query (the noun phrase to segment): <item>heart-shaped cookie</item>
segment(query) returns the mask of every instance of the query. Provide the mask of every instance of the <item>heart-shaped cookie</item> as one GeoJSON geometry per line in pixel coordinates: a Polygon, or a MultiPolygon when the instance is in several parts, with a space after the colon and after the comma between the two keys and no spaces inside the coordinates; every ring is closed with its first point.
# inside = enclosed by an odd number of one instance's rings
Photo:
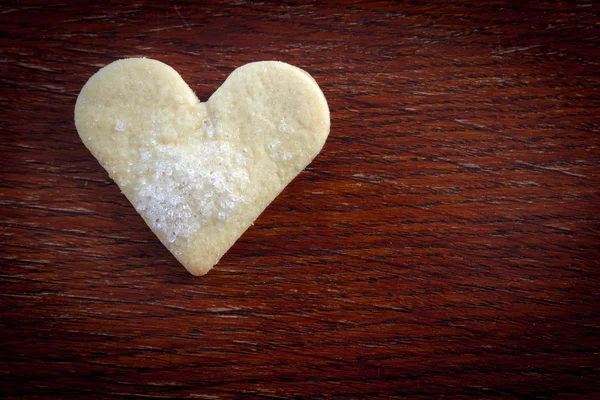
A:
{"type": "Polygon", "coordinates": [[[245,65],[235,70],[207,102],[202,103],[174,69],[158,61],[144,58],[119,60],[103,68],[88,80],[78,97],[75,109],[75,123],[80,136],[86,146],[110,175],[159,239],[193,275],[206,274],[289,182],[312,161],[320,151],[328,135],[330,126],[329,111],[325,97],[313,77],[300,69],[281,62],[258,62],[245,65]]]}

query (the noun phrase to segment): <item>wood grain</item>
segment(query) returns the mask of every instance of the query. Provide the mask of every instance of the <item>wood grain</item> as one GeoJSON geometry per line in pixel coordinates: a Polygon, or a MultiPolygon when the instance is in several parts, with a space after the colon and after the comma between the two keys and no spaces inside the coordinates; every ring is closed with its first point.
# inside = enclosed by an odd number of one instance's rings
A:
{"type": "Polygon", "coordinates": [[[11,398],[125,397],[190,398],[363,398],[367,397],[454,398],[592,398],[600,395],[599,367],[600,111],[600,7],[592,2],[455,1],[447,2],[233,2],[229,3],[153,2],[69,5],[40,1],[0,5],[1,210],[0,396],[11,398]],[[255,60],[282,60],[304,68],[316,78],[328,99],[332,118],[332,133],[320,157],[290,185],[207,276],[195,279],[165,250],[78,138],[73,122],[74,103],[81,87],[99,68],[119,58],[136,56],[160,59],[177,69],[201,99],[206,100],[234,68],[255,60]]]}

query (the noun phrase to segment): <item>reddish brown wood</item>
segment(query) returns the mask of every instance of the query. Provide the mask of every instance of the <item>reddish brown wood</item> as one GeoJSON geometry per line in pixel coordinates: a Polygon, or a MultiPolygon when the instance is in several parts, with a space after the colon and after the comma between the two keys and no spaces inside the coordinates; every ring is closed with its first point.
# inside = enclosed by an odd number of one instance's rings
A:
{"type": "Polygon", "coordinates": [[[1,204],[0,391],[7,398],[129,397],[190,398],[390,397],[591,398],[600,395],[599,351],[600,111],[600,7],[594,2],[457,1],[422,4],[353,1],[330,4],[278,2],[211,4],[159,2],[65,5],[43,1],[0,6],[1,204]],[[144,56],[162,60],[177,69],[201,99],[207,99],[233,69],[250,61],[277,59],[309,70],[321,85],[331,107],[332,131],[322,154],[296,179],[206,277],[194,278],[165,250],[79,140],[73,122],[74,103],[81,87],[99,68],[121,57],[144,56]]]}

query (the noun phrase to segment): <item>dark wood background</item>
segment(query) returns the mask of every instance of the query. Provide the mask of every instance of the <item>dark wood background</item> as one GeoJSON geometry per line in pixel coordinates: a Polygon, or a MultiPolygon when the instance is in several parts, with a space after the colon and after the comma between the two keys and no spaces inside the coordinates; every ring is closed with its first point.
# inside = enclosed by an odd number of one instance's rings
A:
{"type": "Polygon", "coordinates": [[[388,397],[592,398],[600,395],[600,250],[600,135],[600,6],[595,2],[456,1],[433,4],[358,1],[323,4],[238,1],[226,4],[150,2],[71,6],[41,1],[0,6],[1,220],[0,398],[82,397],[219,398],[388,397]],[[257,60],[283,60],[305,69],[318,80],[330,104],[332,125],[330,137],[320,156],[279,197],[207,276],[194,279],[162,246],[78,138],[73,121],[75,99],[87,79],[101,67],[119,58],[139,56],[154,57],[176,68],[201,99],[206,100],[235,67],[257,60]]]}

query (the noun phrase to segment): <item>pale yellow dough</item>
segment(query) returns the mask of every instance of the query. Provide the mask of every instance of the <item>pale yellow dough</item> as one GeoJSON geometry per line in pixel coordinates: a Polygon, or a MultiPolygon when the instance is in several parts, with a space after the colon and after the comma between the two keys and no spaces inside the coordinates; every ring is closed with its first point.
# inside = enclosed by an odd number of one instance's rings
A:
{"type": "Polygon", "coordinates": [[[140,58],[119,60],[103,68],[88,80],[78,97],[75,109],[75,123],[80,136],[86,146],[110,175],[159,239],[193,275],[206,274],[291,180],[310,163],[320,151],[328,136],[330,125],[329,111],[326,99],[314,79],[301,69],[279,62],[258,62],[245,65],[235,70],[207,102],[202,103],[174,69],[156,60],[140,58]]]}

